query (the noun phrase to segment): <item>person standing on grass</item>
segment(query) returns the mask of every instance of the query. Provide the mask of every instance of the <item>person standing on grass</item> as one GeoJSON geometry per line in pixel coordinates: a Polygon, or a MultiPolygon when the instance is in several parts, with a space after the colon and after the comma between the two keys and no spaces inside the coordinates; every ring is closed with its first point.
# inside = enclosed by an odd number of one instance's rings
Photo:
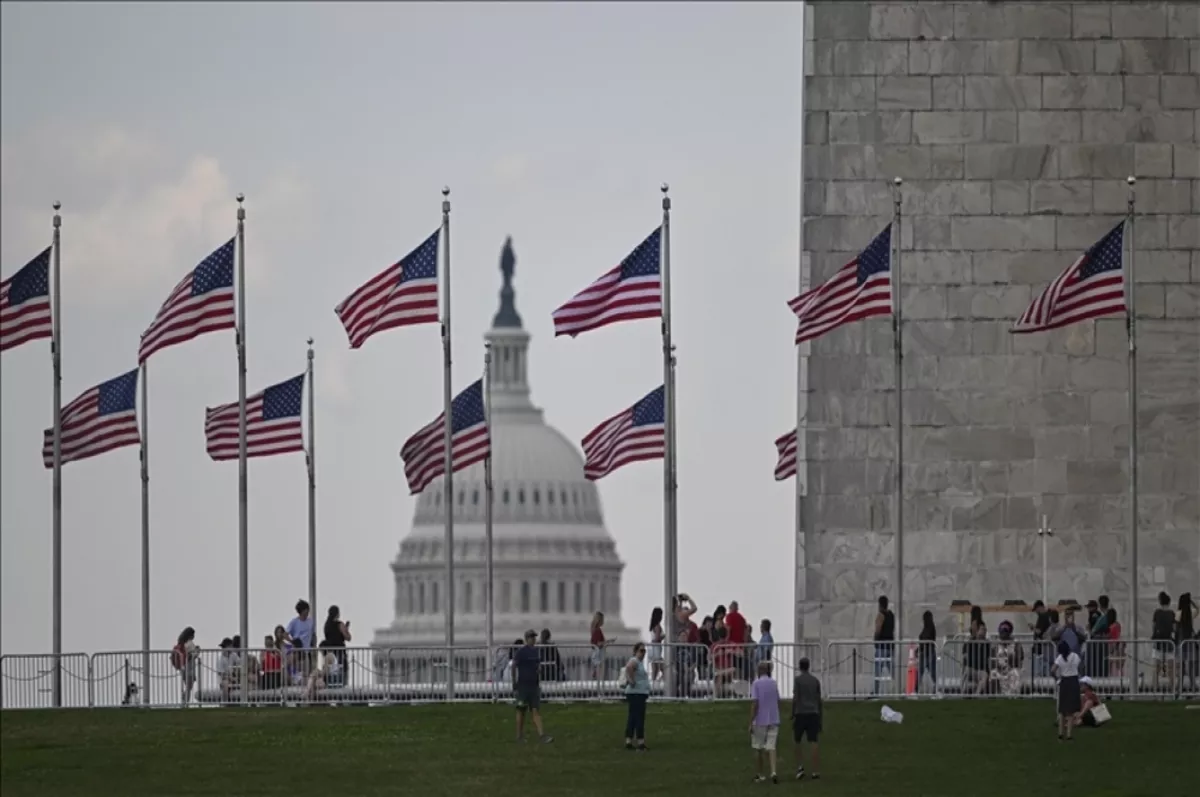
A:
{"type": "Polygon", "coordinates": [[[819,779],[819,768],[820,764],[818,744],[818,738],[822,727],[823,705],[820,680],[810,673],[810,662],[806,656],[798,661],[799,672],[794,680],[792,715],[794,739],[797,763],[796,780],[802,779],[805,775],[803,742],[806,737],[811,747],[812,780],[819,779]]]}
{"type": "Polygon", "coordinates": [[[751,710],[750,729],[752,749],[756,752],[756,774],[753,782],[765,782],[767,778],[764,773],[764,758],[769,762],[771,783],[778,783],[776,746],[780,720],[779,705],[780,699],[777,684],[771,676],[772,662],[764,661],[757,666],[758,675],[751,688],[751,710]]]}
{"type": "Polygon", "coordinates": [[[625,666],[624,679],[626,700],[628,704],[628,711],[625,735],[625,749],[632,750],[645,751],[645,721],[647,704],[650,693],[650,678],[645,666],[646,646],[640,642],[633,647],[633,655],[625,666]]]}
{"type": "Polygon", "coordinates": [[[1058,717],[1059,739],[1072,740],[1071,733],[1075,716],[1081,712],[1081,698],[1079,672],[1081,660],[1079,654],[1071,650],[1070,645],[1064,640],[1060,640],[1057,648],[1058,654],[1053,665],[1052,670],[1059,680],[1058,717]]]}
{"type": "Polygon", "coordinates": [[[539,675],[541,660],[539,652],[535,645],[538,633],[531,629],[525,632],[523,645],[515,652],[513,660],[513,682],[517,715],[517,742],[524,742],[524,728],[526,711],[530,712],[541,742],[548,743],[553,739],[545,733],[540,713],[540,682],[539,675]]]}

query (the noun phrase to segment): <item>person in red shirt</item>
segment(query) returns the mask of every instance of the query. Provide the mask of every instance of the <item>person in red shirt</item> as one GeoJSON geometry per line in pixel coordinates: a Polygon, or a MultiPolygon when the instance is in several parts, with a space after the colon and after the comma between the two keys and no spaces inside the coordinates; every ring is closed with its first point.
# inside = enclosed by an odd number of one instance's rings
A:
{"type": "Polygon", "coordinates": [[[592,620],[590,640],[592,647],[592,657],[593,679],[600,679],[604,661],[605,648],[617,638],[606,639],[602,630],[604,616],[602,612],[596,612],[592,620]]]}
{"type": "Polygon", "coordinates": [[[752,657],[748,655],[744,647],[747,642],[748,623],[740,612],[737,600],[730,602],[728,611],[724,620],[728,635],[728,642],[735,647],[735,666],[743,679],[750,680],[748,665],[752,657]]]}
{"type": "Polygon", "coordinates": [[[737,672],[737,648],[729,638],[727,629],[718,629],[717,638],[712,648],[713,666],[713,681],[714,697],[723,697],[726,693],[726,685],[732,681],[737,672]]]}
{"type": "Polygon", "coordinates": [[[275,640],[271,635],[267,635],[264,640],[264,650],[262,659],[261,684],[263,689],[277,689],[282,687],[282,659],[280,651],[275,647],[275,640]]]}

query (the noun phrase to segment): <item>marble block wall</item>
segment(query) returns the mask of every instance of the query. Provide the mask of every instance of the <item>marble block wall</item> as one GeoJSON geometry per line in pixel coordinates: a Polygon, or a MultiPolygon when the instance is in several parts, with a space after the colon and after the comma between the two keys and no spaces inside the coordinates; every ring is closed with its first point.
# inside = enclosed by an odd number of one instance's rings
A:
{"type": "Polygon", "coordinates": [[[1136,583],[1143,637],[1157,591],[1200,593],[1200,36],[1200,4],[1191,2],[838,2],[808,2],[805,45],[804,270],[815,285],[848,261],[891,220],[891,179],[903,177],[904,418],[896,418],[890,318],[857,323],[815,340],[801,367],[808,409],[801,454],[805,489],[798,552],[798,627],[804,639],[862,637],[870,633],[877,595],[897,596],[892,502],[897,425],[904,433],[904,622],[907,635],[916,635],[920,613],[931,608],[944,630],[952,626],[947,609],[953,599],[988,602],[1041,597],[1040,516],[1054,530],[1048,554],[1050,599],[1111,596],[1127,630],[1131,608],[1128,470],[1127,348],[1123,317],[1104,318],[1045,333],[1012,337],[1007,330],[1040,290],[1122,218],[1127,202],[1126,176],[1137,175],[1136,301],[1139,335],[1140,566],[1136,583]]]}

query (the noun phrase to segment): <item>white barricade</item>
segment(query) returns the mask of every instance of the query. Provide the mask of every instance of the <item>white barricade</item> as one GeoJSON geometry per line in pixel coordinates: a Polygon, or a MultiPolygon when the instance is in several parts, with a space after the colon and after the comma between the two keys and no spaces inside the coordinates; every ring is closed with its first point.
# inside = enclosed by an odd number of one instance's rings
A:
{"type": "MultiPolygon", "coordinates": [[[[199,648],[182,661],[170,650],[62,654],[60,659],[61,706],[67,707],[378,704],[481,701],[506,702],[513,698],[512,656],[519,645],[509,643],[489,651],[482,647],[415,647],[297,650],[253,649],[244,651],[199,648]]],[[[1051,671],[1056,643],[994,637],[986,640],[951,638],[942,643],[911,640],[882,643],[866,640],[834,640],[823,649],[815,643],[734,646],[673,644],[648,647],[645,665],[651,679],[651,699],[691,702],[746,699],[759,662],[769,661],[782,698],[789,699],[800,658],[807,658],[828,699],[888,699],[941,697],[1054,699],[1057,682],[1051,671]],[[668,670],[675,676],[675,694],[665,690],[668,670]]],[[[1134,641],[1095,639],[1083,644],[1081,670],[1104,698],[1191,699],[1200,697],[1200,642],[1134,641]]],[[[618,644],[599,649],[588,645],[538,646],[541,692],[544,701],[615,701],[624,698],[619,676],[632,654],[632,644],[618,644]]],[[[0,709],[53,708],[54,655],[0,655],[0,709]]]]}
{"type": "MultiPolygon", "coordinates": [[[[0,709],[34,709],[54,707],[55,657],[51,654],[19,654],[0,656],[0,709]]],[[[60,706],[66,708],[88,707],[92,705],[92,679],[88,654],[70,653],[57,656],[60,690],[60,706]]]]}
{"type": "Polygon", "coordinates": [[[886,642],[855,640],[835,640],[828,644],[824,661],[823,682],[826,694],[832,699],[889,699],[927,697],[941,694],[941,684],[945,681],[941,647],[933,641],[906,640],[886,642]]]}

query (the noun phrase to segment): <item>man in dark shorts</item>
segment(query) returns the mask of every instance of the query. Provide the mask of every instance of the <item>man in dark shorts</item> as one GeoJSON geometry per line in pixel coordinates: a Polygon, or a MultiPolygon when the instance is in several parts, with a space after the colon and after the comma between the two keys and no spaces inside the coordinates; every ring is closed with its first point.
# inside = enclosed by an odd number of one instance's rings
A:
{"type": "Polygon", "coordinates": [[[524,728],[526,711],[531,712],[533,721],[542,743],[549,743],[553,738],[545,734],[540,714],[540,680],[539,676],[541,657],[535,645],[537,634],[533,629],[526,631],[524,638],[524,644],[514,655],[512,671],[517,713],[517,742],[524,742],[524,728]]]}
{"type": "Polygon", "coordinates": [[[823,705],[820,682],[810,671],[810,661],[802,657],[798,663],[799,671],[794,680],[792,716],[797,765],[796,779],[800,781],[805,776],[803,742],[806,737],[811,747],[812,779],[819,779],[819,761],[818,738],[822,727],[823,705]]]}

